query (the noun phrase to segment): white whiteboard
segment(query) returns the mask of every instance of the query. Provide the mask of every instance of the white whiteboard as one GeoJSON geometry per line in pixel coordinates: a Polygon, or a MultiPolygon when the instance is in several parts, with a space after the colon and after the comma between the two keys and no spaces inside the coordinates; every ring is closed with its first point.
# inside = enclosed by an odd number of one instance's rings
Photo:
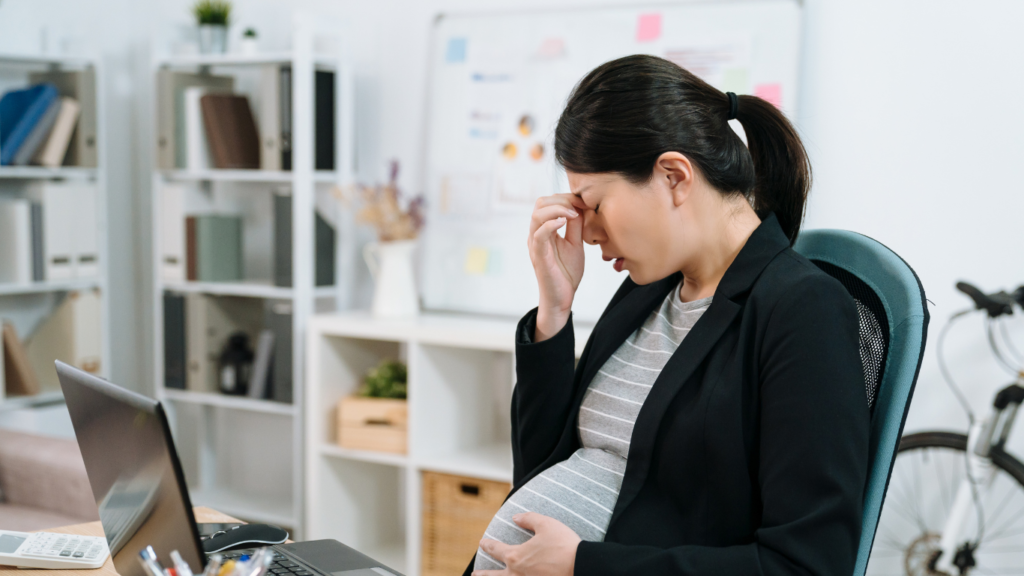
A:
{"type": "MultiPolygon", "coordinates": [[[[432,34],[425,181],[428,210],[423,249],[423,295],[425,308],[518,316],[537,305],[537,287],[526,245],[530,215],[536,197],[568,191],[566,177],[552,160],[554,127],[572,87],[588,72],[604,62],[630,54],[651,54],[671,59],[724,91],[758,95],[775,103],[792,118],[795,114],[800,32],[800,8],[796,0],[770,0],[479,15],[439,16],[432,34]]],[[[601,259],[599,246],[587,246],[586,270],[573,307],[576,319],[595,321],[625,277],[601,259]]]]}

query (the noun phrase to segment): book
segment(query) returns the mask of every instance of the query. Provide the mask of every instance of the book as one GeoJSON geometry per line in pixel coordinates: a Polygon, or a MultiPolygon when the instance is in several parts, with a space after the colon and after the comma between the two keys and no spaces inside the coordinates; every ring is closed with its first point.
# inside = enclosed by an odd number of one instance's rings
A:
{"type": "Polygon", "coordinates": [[[27,166],[45,142],[53,128],[61,107],[59,98],[55,98],[49,105],[44,113],[35,124],[30,132],[14,155],[10,165],[27,166]]]}
{"type": "Polygon", "coordinates": [[[230,76],[219,76],[207,74],[196,74],[180,72],[162,68],[157,75],[157,116],[156,121],[157,155],[156,162],[158,168],[166,170],[178,168],[186,168],[185,123],[185,113],[184,90],[190,87],[206,87],[209,91],[230,92],[234,89],[234,78],[230,76]]]}
{"type": "Polygon", "coordinates": [[[265,314],[265,326],[274,333],[274,350],[272,362],[272,375],[269,395],[272,400],[290,404],[293,400],[293,331],[292,320],[293,308],[291,302],[267,300],[265,314]]]}
{"type": "Polygon", "coordinates": [[[39,385],[22,343],[13,324],[2,322],[2,338],[5,390],[5,396],[34,395],[39,393],[39,385]]]}
{"type": "Polygon", "coordinates": [[[11,199],[0,201],[0,283],[28,283],[33,281],[33,261],[31,205],[30,201],[26,199],[11,199]]]}
{"type": "Polygon", "coordinates": [[[75,99],[67,97],[60,97],[60,108],[52,128],[47,139],[34,157],[32,163],[46,167],[55,168],[62,165],[70,146],[72,137],[80,112],[80,107],[75,99]]]}
{"type": "Polygon", "coordinates": [[[196,171],[210,169],[211,164],[208,140],[202,116],[201,99],[209,90],[204,87],[189,87],[184,90],[184,113],[183,117],[185,157],[184,168],[191,171],[196,171]]]}
{"type": "Polygon", "coordinates": [[[328,71],[317,70],[315,74],[315,122],[314,126],[315,136],[315,161],[314,165],[316,170],[335,170],[335,135],[336,131],[335,116],[335,73],[328,71]]]}
{"type": "Polygon", "coordinates": [[[249,379],[247,395],[251,398],[258,399],[265,399],[270,389],[268,385],[271,377],[271,367],[274,349],[274,343],[275,337],[273,331],[269,329],[265,329],[260,332],[260,336],[257,344],[252,373],[249,379]]]}
{"type": "MultiPolygon", "coordinates": [[[[293,286],[292,267],[292,196],[286,189],[273,193],[274,282],[276,286],[289,287],[293,286]]],[[[315,242],[314,285],[319,286],[333,285],[335,281],[335,230],[319,212],[315,210],[315,242]]]]}
{"type": "Polygon", "coordinates": [[[260,168],[264,170],[278,171],[282,169],[281,160],[281,126],[280,71],[277,65],[268,65],[261,68],[260,79],[258,114],[258,129],[261,142],[260,153],[260,168]]]}
{"type": "Polygon", "coordinates": [[[184,186],[179,184],[163,184],[160,193],[160,210],[159,214],[160,238],[160,262],[162,279],[167,282],[184,282],[187,277],[186,273],[184,200],[185,190],[184,186]]]}
{"type": "Polygon", "coordinates": [[[281,136],[280,140],[281,154],[281,169],[287,171],[292,169],[292,122],[293,118],[292,109],[292,73],[290,66],[282,66],[279,73],[280,97],[280,124],[281,136]]]}
{"type": "Polygon", "coordinates": [[[90,67],[80,70],[52,70],[30,74],[30,82],[46,82],[55,86],[60,96],[74,99],[78,103],[80,110],[77,122],[72,133],[70,143],[61,164],[70,166],[89,167],[96,167],[98,163],[96,83],[94,69],[90,67]]]}
{"type": "Polygon", "coordinates": [[[192,281],[209,282],[238,281],[244,279],[242,243],[242,219],[238,216],[209,214],[205,215],[189,216],[186,220],[186,247],[188,279],[192,281]]]}
{"type": "Polygon", "coordinates": [[[0,165],[11,165],[18,151],[29,135],[57,97],[57,89],[51,84],[40,84],[29,88],[9,91],[0,98],[0,165]]]}
{"type": "Polygon", "coordinates": [[[54,367],[54,360],[60,360],[94,375],[101,374],[102,347],[100,296],[97,290],[70,292],[25,340],[25,350],[42,391],[59,391],[60,387],[54,367]]]}
{"type": "Polygon", "coordinates": [[[187,366],[185,317],[186,297],[182,295],[170,293],[165,293],[163,297],[164,331],[164,387],[174,389],[185,389],[186,383],[187,366]]]}
{"type": "Polygon", "coordinates": [[[248,98],[242,95],[224,94],[205,94],[199,99],[211,157],[214,166],[219,169],[260,169],[260,140],[250,106],[248,98]]]}

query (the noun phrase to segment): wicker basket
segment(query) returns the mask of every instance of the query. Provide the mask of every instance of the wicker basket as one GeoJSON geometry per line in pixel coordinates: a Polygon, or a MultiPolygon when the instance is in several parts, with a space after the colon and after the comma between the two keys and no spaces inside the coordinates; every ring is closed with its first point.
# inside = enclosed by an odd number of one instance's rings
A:
{"type": "Polygon", "coordinates": [[[508,483],[428,472],[423,472],[423,485],[422,576],[451,576],[461,574],[476,552],[479,542],[492,518],[499,509],[510,490],[508,483]]]}

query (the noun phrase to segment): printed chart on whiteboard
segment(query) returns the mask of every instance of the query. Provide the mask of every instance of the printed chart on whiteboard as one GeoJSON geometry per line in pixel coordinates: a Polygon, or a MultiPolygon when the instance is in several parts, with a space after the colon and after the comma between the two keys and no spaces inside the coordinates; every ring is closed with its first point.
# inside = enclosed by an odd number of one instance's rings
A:
{"type": "MultiPolygon", "coordinates": [[[[553,159],[553,133],[560,113],[575,83],[599,64],[629,54],[652,54],[671,60],[724,91],[761,96],[794,118],[799,55],[800,7],[794,0],[697,4],[668,7],[596,9],[484,15],[445,15],[437,20],[432,37],[426,178],[428,217],[424,237],[423,298],[428,309],[520,316],[537,304],[537,286],[526,245],[530,215],[537,197],[569,191],[565,175],[553,159]]],[[[595,321],[625,277],[602,260],[599,246],[587,246],[586,270],[573,307],[577,319],[595,321]]]]}

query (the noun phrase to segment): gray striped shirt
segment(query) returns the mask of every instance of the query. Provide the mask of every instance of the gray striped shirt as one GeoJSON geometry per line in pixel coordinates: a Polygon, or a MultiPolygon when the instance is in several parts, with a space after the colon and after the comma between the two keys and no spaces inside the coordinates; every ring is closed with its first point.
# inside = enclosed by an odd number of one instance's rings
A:
{"type": "MultiPolygon", "coordinates": [[[[673,290],[638,330],[628,337],[599,370],[591,382],[580,407],[578,426],[581,447],[568,459],[545,470],[532,479],[505,502],[488,527],[484,537],[511,544],[520,544],[532,537],[533,533],[516,526],[511,517],[530,510],[553,518],[571,527],[582,540],[603,541],[620,489],[625,470],[634,423],[655,380],[682,340],[711,303],[711,297],[684,304],[680,299],[680,286],[673,290]]],[[[474,569],[504,569],[503,564],[478,549],[474,569]]]]}

